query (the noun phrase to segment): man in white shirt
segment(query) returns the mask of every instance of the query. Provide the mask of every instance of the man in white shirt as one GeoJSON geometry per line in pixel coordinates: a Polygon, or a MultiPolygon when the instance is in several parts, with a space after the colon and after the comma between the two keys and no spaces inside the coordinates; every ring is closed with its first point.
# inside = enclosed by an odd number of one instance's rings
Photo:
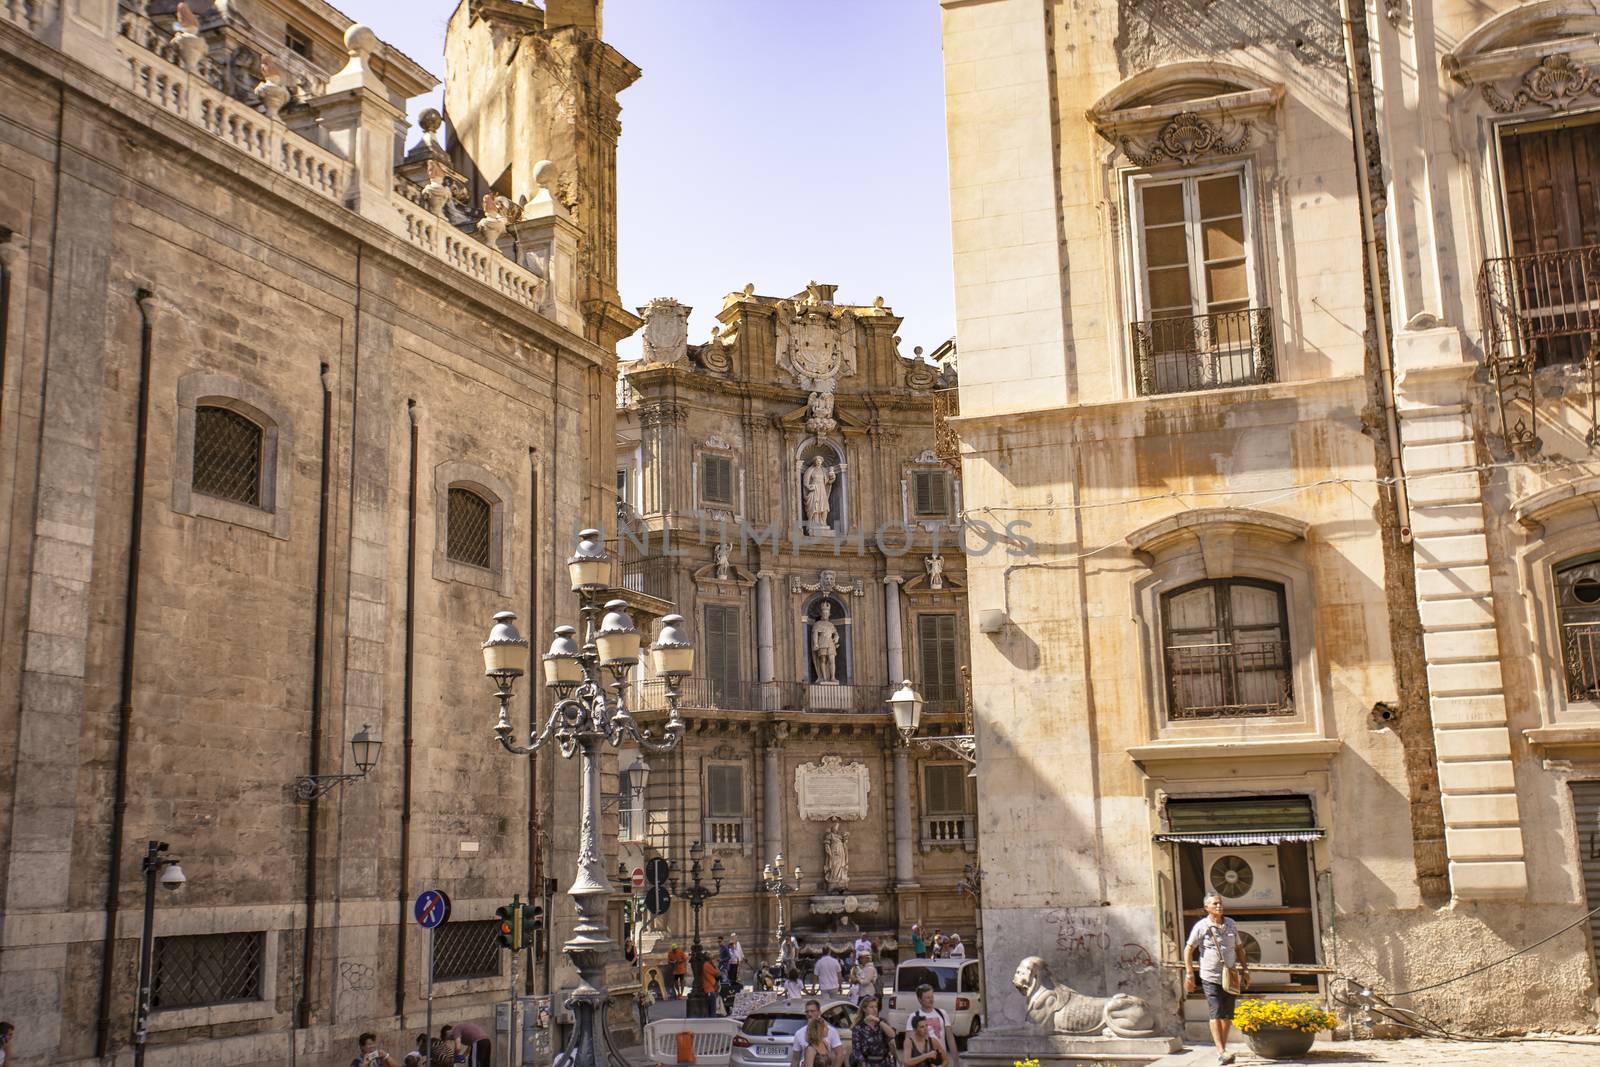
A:
{"type": "Polygon", "coordinates": [[[940,1009],[934,1006],[934,992],[931,985],[924,983],[917,987],[918,1011],[927,1018],[928,1030],[929,1035],[945,1048],[948,1067],[959,1067],[959,1055],[954,1034],[947,1015],[940,1009]]]}
{"type": "MultiPolygon", "coordinates": [[[[821,1014],[819,1000],[807,1000],[805,1008],[806,1021],[793,1036],[790,1062],[792,1067],[799,1067],[803,1063],[805,1051],[807,1046],[806,1031],[811,1020],[820,1018],[821,1014]]],[[[829,1067],[840,1067],[844,1056],[842,1041],[837,1031],[832,1025],[825,1022],[827,1034],[826,1043],[832,1057],[829,1067]]],[[[825,955],[824,959],[832,958],[825,955]]]]}
{"type": "Polygon", "coordinates": [[[1191,994],[1196,992],[1195,953],[1199,951],[1199,978],[1208,1002],[1210,1031],[1217,1049],[1219,1066],[1231,1064],[1235,1058],[1225,1047],[1235,1006],[1235,996],[1224,988],[1224,964],[1239,969],[1241,986],[1248,989],[1247,954],[1234,920],[1225,917],[1222,897],[1213,893],[1203,898],[1207,915],[1196,923],[1191,930],[1184,949],[1185,991],[1191,994]]]}
{"type": "Polygon", "coordinates": [[[853,948],[853,956],[858,959],[864,954],[870,956],[873,952],[873,947],[871,941],[863,934],[854,941],[853,948]]]}
{"type": "Polygon", "coordinates": [[[829,952],[825,949],[815,965],[819,996],[839,996],[842,974],[842,964],[829,952]]]}
{"type": "Polygon", "coordinates": [[[966,958],[966,951],[959,934],[952,933],[950,936],[949,948],[947,954],[949,958],[966,958]]]}

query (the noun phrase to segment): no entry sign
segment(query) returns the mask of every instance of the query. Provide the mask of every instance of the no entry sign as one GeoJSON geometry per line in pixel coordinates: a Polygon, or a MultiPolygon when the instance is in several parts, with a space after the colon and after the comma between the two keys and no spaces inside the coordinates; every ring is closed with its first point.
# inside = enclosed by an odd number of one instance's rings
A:
{"type": "Polygon", "coordinates": [[[414,914],[419,926],[425,929],[434,929],[448,920],[450,913],[450,902],[448,896],[441,890],[426,890],[417,896],[414,907],[414,914]]]}
{"type": "Polygon", "coordinates": [[[631,873],[631,883],[634,889],[642,888],[645,883],[645,873],[643,867],[635,867],[631,873]]]}

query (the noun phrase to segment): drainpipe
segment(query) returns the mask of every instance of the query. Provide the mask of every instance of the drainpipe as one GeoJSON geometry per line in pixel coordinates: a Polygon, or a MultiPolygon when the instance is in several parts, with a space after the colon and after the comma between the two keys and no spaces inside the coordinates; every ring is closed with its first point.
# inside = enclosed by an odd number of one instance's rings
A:
{"type": "Polygon", "coordinates": [[[1381,284],[1383,276],[1379,255],[1373,195],[1370,178],[1366,117],[1360,93],[1360,73],[1353,19],[1352,0],[1341,0],[1349,102],[1356,159],[1364,256],[1368,282],[1371,287],[1380,375],[1380,385],[1389,444],[1397,523],[1402,543],[1410,545],[1412,537],[1394,390],[1393,341],[1388,319],[1389,309],[1381,284]]]}
{"type": "Polygon", "coordinates": [[[409,878],[413,787],[413,726],[415,571],[418,473],[418,414],[415,399],[407,399],[409,423],[409,470],[408,479],[404,650],[402,694],[403,753],[400,850],[397,901],[395,1013],[403,1022],[407,974],[406,959],[406,943],[408,931],[409,878]]]}
{"type": "Polygon", "coordinates": [[[146,467],[150,369],[152,361],[154,293],[142,288],[135,295],[141,318],[133,484],[126,572],[112,816],[109,844],[108,870],[95,1049],[96,1059],[108,1055],[116,948],[116,931],[121,880],[121,856],[124,840],[128,774],[131,739],[132,699],[146,467]]]}
{"type": "MultiPolygon", "coordinates": [[[[529,546],[529,594],[526,617],[534,634],[539,634],[538,561],[539,484],[536,451],[530,447],[528,451],[530,463],[529,546]]],[[[542,897],[542,888],[539,883],[539,869],[537,846],[540,829],[537,789],[538,783],[538,758],[528,758],[527,799],[528,818],[527,835],[527,898],[532,902],[542,897]]],[[[529,684],[527,689],[529,724],[537,724],[539,685],[529,684]]],[[[530,963],[525,975],[525,993],[530,996],[536,993],[536,970],[530,963]]],[[[549,913],[546,907],[545,920],[548,929],[549,913]]],[[[536,636],[533,644],[539,644],[536,636]]]]}

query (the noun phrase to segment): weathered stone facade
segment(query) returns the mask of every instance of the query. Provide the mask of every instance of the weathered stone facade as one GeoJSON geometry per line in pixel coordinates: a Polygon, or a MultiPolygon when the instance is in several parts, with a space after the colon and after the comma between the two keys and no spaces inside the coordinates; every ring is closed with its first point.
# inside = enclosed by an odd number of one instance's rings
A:
{"type": "Polygon", "coordinates": [[[1592,269],[1596,205],[1585,169],[1595,103],[1594,15],[1587,4],[1356,4],[1350,25],[1330,6],[945,0],[943,12],[961,386],[964,503],[968,511],[1029,522],[1030,559],[968,559],[969,609],[995,626],[973,643],[988,988],[996,1024],[1022,1018],[1008,969],[1040,948],[1062,980],[1094,994],[1127,990],[1196,1019],[1196,1002],[1177,996],[1182,936],[1218,879],[1271,962],[1328,966],[1330,975],[1284,968],[1269,985],[1310,997],[1366,984],[1387,994],[1457,980],[1402,1002],[1457,1029],[1576,1028],[1595,1020],[1594,948],[1581,921],[1600,888],[1585,835],[1600,773],[1592,558],[1597,549],[1592,269]],[[1462,976],[1556,933],[1514,961],[1462,976]]]}
{"type": "MultiPolygon", "coordinates": [[[[760,888],[762,868],[781,852],[790,881],[795,864],[803,873],[786,915],[808,958],[825,944],[844,951],[860,931],[904,959],[912,922],[975,938],[974,901],[958,887],[976,847],[967,766],[943,749],[901,744],[885,700],[907,678],[927,698],[923,733],[961,733],[966,658],[964,549],[958,524],[960,482],[936,454],[933,394],[953,385],[953,370],[898,354],[897,316],[886,306],[836,303],[833,285],[813,285],[791,299],[759,296],[750,287],[725,297],[711,341],[689,344],[686,306],[664,298],[642,308],[644,357],[624,366],[618,418],[617,483],[621,502],[623,566],[629,585],[675,603],[695,631],[698,675],[684,687],[688,734],[678,750],[653,762],[643,814],[624,849],[631,861],[664,854],[686,871],[689,846],[698,839],[727,869],[722,892],[703,907],[702,938],[714,951],[716,935],[738,931],[750,962],[776,959],[777,903],[760,888]],[[847,837],[843,867],[829,877],[823,842],[831,827],[847,837]]],[[[658,964],[673,940],[687,944],[693,917],[680,901],[645,931],[646,966],[658,964]]],[[[644,684],[643,705],[660,714],[659,682],[644,684]]]]}
{"type": "MultiPolygon", "coordinates": [[[[487,920],[514,893],[571,870],[576,828],[558,828],[536,795],[530,769],[493,745],[491,689],[477,653],[492,614],[511,606],[537,629],[573,612],[564,567],[568,530],[610,509],[615,357],[576,299],[588,281],[558,252],[583,228],[545,198],[520,206],[515,237],[464,204],[469,173],[396,179],[405,99],[433,85],[425,71],[325,5],[280,6],[245,1],[201,12],[194,25],[153,3],[149,17],[108,1],[8,6],[0,13],[0,1012],[22,1025],[11,1054],[21,1061],[76,1063],[127,1057],[144,884],[144,842],[169,841],[189,885],[177,896],[161,894],[156,936],[237,935],[255,960],[219,1004],[176,993],[182,975],[174,962],[152,1020],[151,1063],[319,1062],[353,1054],[353,1036],[374,1028],[398,1057],[421,1026],[426,967],[410,901],[423,887],[446,890],[455,901],[452,926],[487,920]],[[293,779],[352,770],[349,738],[366,724],[385,742],[368,777],[311,802],[296,800],[293,779]],[[542,252],[530,270],[511,241],[542,252]]],[[[481,970],[436,987],[435,1021],[488,1020],[491,1002],[506,997],[506,954],[494,954],[499,974],[481,970]]],[[[566,796],[569,766],[546,760],[538,794],[566,796]]]]}

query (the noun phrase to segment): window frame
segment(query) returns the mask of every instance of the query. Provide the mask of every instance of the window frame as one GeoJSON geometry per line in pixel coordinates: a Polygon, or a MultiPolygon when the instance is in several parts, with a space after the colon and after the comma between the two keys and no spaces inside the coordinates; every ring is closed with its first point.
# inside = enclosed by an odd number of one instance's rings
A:
{"type": "Polygon", "coordinates": [[[227,916],[213,914],[211,909],[196,911],[180,909],[170,915],[160,936],[167,937],[207,934],[259,934],[262,940],[257,999],[233,1001],[214,1005],[172,1008],[152,1008],[148,1029],[153,1033],[163,1033],[203,1026],[272,1019],[278,1016],[277,1004],[278,984],[277,967],[280,945],[280,932],[273,924],[292,922],[292,915],[275,914],[265,919],[268,924],[265,930],[256,925],[263,922],[262,914],[227,916]]]}
{"type": "Polygon", "coordinates": [[[252,384],[222,375],[197,372],[182,376],[178,382],[172,442],[172,484],[170,506],[177,514],[211,519],[259,531],[281,540],[288,540],[291,530],[291,493],[293,430],[286,406],[272,394],[252,384]],[[197,413],[202,406],[228,409],[256,424],[262,430],[259,501],[256,506],[212,495],[196,489],[193,484],[197,413]]]}
{"type": "Polygon", "coordinates": [[[705,768],[706,776],[704,802],[704,811],[706,818],[721,821],[731,821],[749,817],[749,803],[747,793],[747,778],[745,764],[739,761],[714,759],[706,761],[705,768]],[[738,775],[738,784],[739,812],[713,812],[713,794],[712,779],[715,772],[735,771],[738,775]]]}
{"type": "Polygon", "coordinates": [[[1588,567],[1600,567],[1600,550],[1565,557],[1552,563],[1550,569],[1552,587],[1554,591],[1553,607],[1558,641],[1553,658],[1560,671],[1561,691],[1569,705],[1591,706],[1600,701],[1600,655],[1593,666],[1594,684],[1587,694],[1574,695],[1572,684],[1573,667],[1569,657],[1567,630],[1569,626],[1592,625],[1600,631],[1600,600],[1591,606],[1596,618],[1568,623],[1565,587],[1563,577],[1565,573],[1588,567]]]}
{"type": "Polygon", "coordinates": [[[732,455],[718,451],[705,450],[698,453],[696,465],[696,497],[697,503],[714,509],[731,511],[736,509],[739,495],[739,479],[737,463],[732,455]],[[707,464],[714,461],[726,464],[728,496],[726,500],[710,497],[707,492],[707,464]]]}
{"type": "MultiPolygon", "coordinates": [[[[1225,161],[1212,161],[1179,168],[1150,168],[1131,171],[1126,177],[1125,205],[1130,223],[1129,236],[1133,278],[1133,321],[1146,321],[1152,318],[1148,288],[1146,232],[1142,191],[1149,186],[1176,183],[1185,184],[1185,241],[1189,268],[1191,309],[1198,307],[1199,296],[1204,292],[1203,259],[1197,259],[1199,219],[1190,217],[1190,207],[1198,209],[1198,183],[1201,179],[1231,173],[1239,175],[1246,279],[1248,288],[1247,308],[1263,308],[1263,257],[1258,238],[1259,224],[1253,160],[1244,158],[1225,161]]],[[[1194,313],[1197,317],[1210,314],[1202,308],[1194,313]]]]}
{"type": "Polygon", "coordinates": [[[920,611],[915,614],[913,628],[916,644],[916,656],[918,679],[922,687],[922,694],[928,702],[946,702],[959,704],[963,694],[960,672],[962,666],[961,647],[961,631],[959,611],[920,611]],[[943,678],[936,679],[929,677],[924,652],[925,647],[924,624],[932,619],[950,619],[950,648],[953,659],[947,666],[950,679],[947,684],[943,678]]]}
{"type": "Polygon", "coordinates": [[[513,498],[508,484],[496,474],[477,464],[456,460],[447,460],[436,465],[434,475],[434,542],[432,552],[432,573],[435,580],[461,583],[492,590],[508,597],[511,592],[511,568],[507,561],[516,558],[516,523],[510,504],[513,498]],[[449,491],[453,488],[468,489],[490,505],[490,524],[489,567],[485,568],[449,557],[449,491]]]}
{"type": "MultiPolygon", "coordinates": [[[[500,982],[505,974],[505,950],[496,943],[494,952],[495,968],[494,973],[442,975],[435,970],[433,976],[436,983],[463,983],[500,982]]],[[[454,932],[470,926],[477,927],[494,926],[494,933],[498,935],[498,919],[490,918],[457,919],[452,922],[446,923],[438,930],[434,930],[434,937],[431,943],[434,958],[429,962],[436,966],[439,947],[439,935],[441,930],[452,930],[447,936],[454,936],[454,932]]]]}
{"type": "Polygon", "coordinates": [[[485,570],[491,570],[494,553],[494,502],[471,483],[456,482],[449,485],[446,490],[445,549],[446,558],[452,562],[485,570]],[[459,497],[469,497],[484,507],[488,514],[486,521],[488,526],[484,548],[484,562],[480,563],[453,553],[452,545],[453,525],[452,521],[453,503],[459,497]]]}
{"type": "Polygon", "coordinates": [[[717,706],[725,710],[734,710],[738,708],[746,676],[743,655],[745,636],[743,623],[744,605],[715,601],[710,601],[702,604],[700,621],[703,640],[703,677],[706,688],[705,698],[710,701],[717,702],[719,695],[731,698],[731,702],[718,702],[717,706]],[[732,616],[736,626],[731,654],[731,678],[714,679],[711,672],[711,649],[714,635],[709,616],[712,610],[732,616]],[[730,691],[724,694],[717,690],[718,682],[731,682],[730,691]]]}
{"type": "Polygon", "coordinates": [[[975,792],[969,776],[970,766],[964,763],[934,760],[920,762],[919,784],[921,791],[920,808],[923,815],[943,817],[958,816],[976,816],[975,792]],[[960,786],[962,805],[959,810],[935,810],[931,804],[930,773],[936,771],[942,774],[955,771],[960,786]]]}
{"type": "MultiPolygon", "coordinates": [[[[1196,721],[1233,722],[1238,720],[1287,718],[1296,714],[1294,666],[1295,662],[1294,646],[1289,624],[1288,593],[1283,583],[1249,575],[1236,575],[1223,577],[1198,579],[1161,591],[1157,598],[1159,612],[1158,625],[1166,722],[1170,724],[1196,721]],[[1238,649],[1231,611],[1231,590],[1236,587],[1256,588],[1274,593],[1277,597],[1279,641],[1285,648],[1279,669],[1285,681],[1288,700],[1278,706],[1281,710],[1209,715],[1175,716],[1177,690],[1169,656],[1172,649],[1186,647],[1171,644],[1172,625],[1168,606],[1176,598],[1204,588],[1212,591],[1214,604],[1218,605],[1215,629],[1221,639],[1216,643],[1238,649]],[[1229,595],[1219,595],[1226,589],[1229,595]]],[[[1256,705],[1227,705],[1244,707],[1256,705]]]]}
{"type": "Polygon", "coordinates": [[[954,479],[952,473],[944,468],[926,467],[917,467],[908,470],[908,502],[910,514],[913,521],[938,521],[949,522],[954,509],[954,479]],[[943,488],[943,509],[922,511],[918,506],[918,481],[924,478],[937,478],[943,488]]]}
{"type": "Polygon", "coordinates": [[[264,498],[264,486],[267,479],[266,471],[268,430],[262,423],[239,410],[233,405],[202,400],[195,406],[195,429],[190,482],[192,491],[219,500],[261,509],[264,498]],[[197,482],[198,453],[201,447],[201,422],[207,412],[216,412],[240,421],[254,431],[254,500],[241,499],[200,487],[197,482]]]}

